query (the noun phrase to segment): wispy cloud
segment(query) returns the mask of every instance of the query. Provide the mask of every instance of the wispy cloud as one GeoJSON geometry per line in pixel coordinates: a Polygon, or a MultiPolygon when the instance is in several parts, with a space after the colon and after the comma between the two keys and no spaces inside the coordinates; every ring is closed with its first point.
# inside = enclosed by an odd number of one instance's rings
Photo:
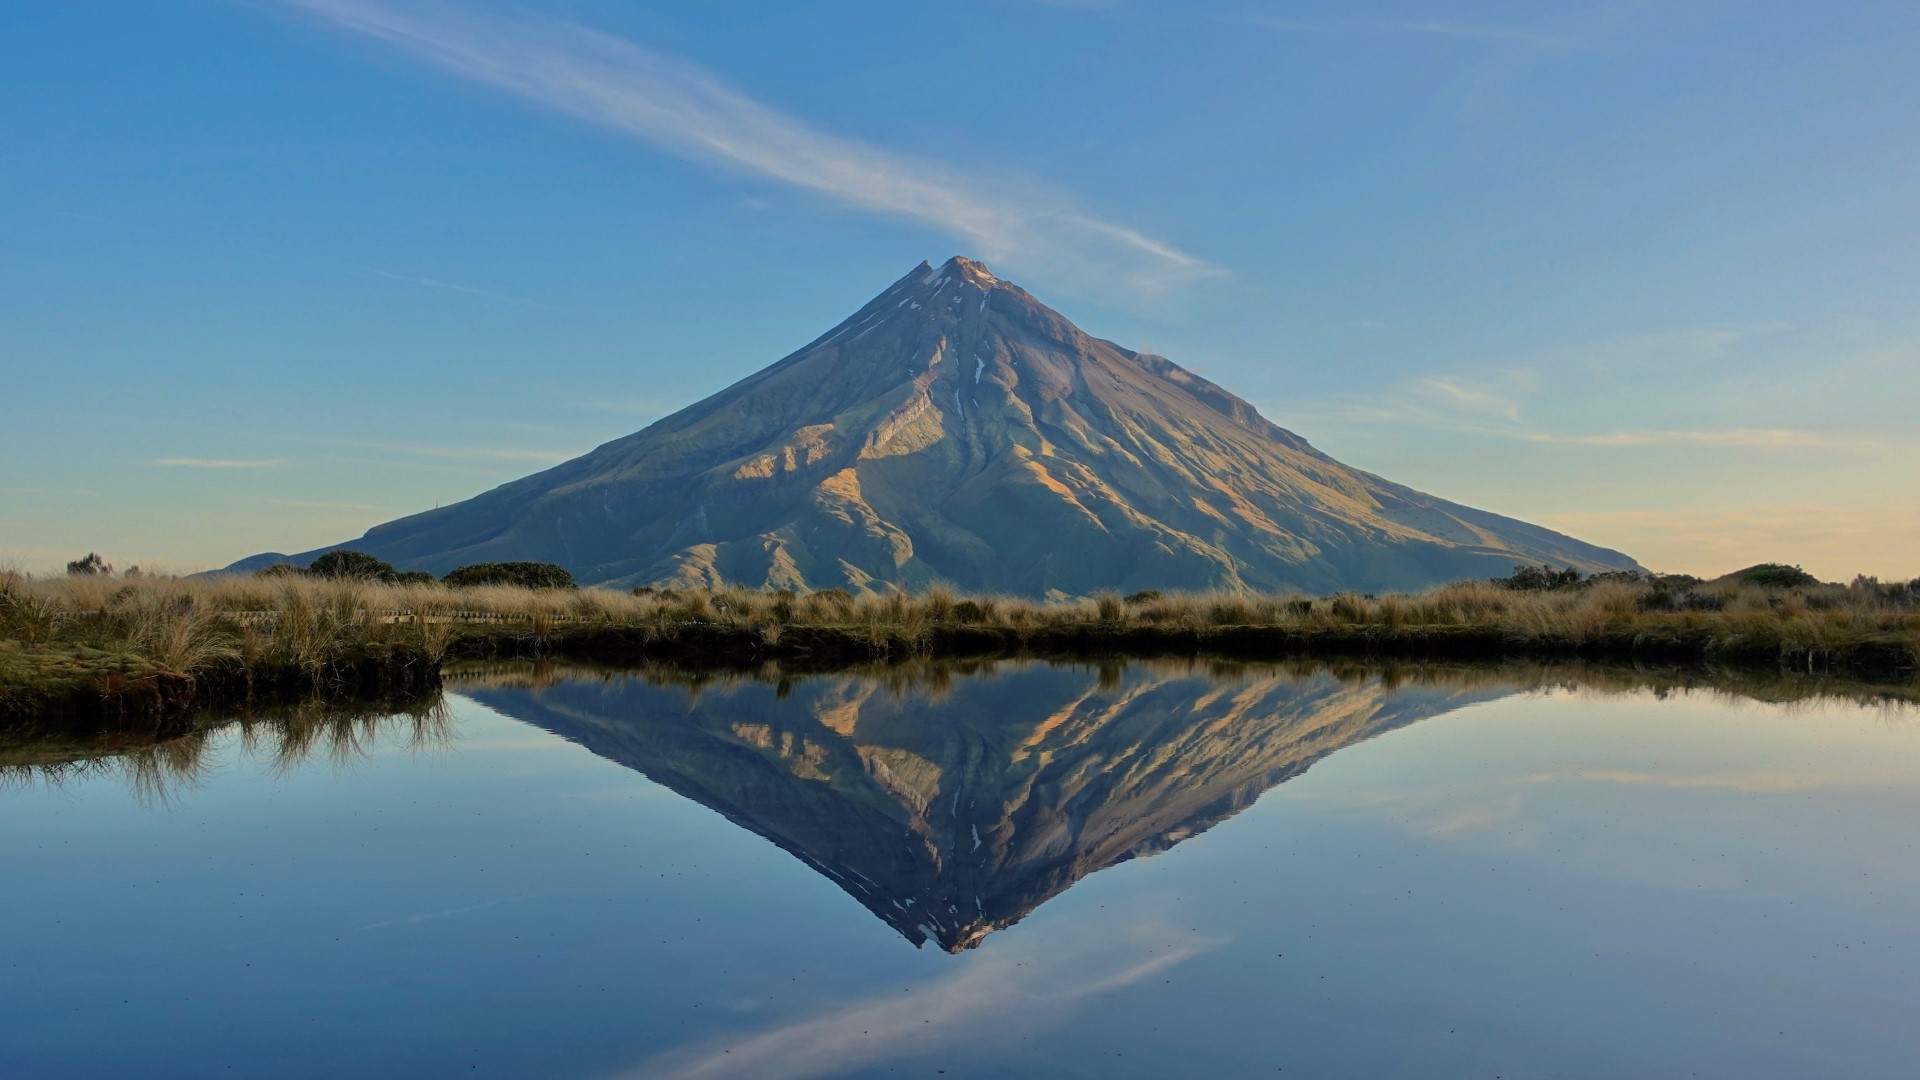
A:
{"type": "Polygon", "coordinates": [[[179,457],[150,458],[149,464],[162,467],[205,469],[252,469],[277,467],[285,464],[284,459],[242,459],[179,457]]]}
{"type": "Polygon", "coordinates": [[[1537,375],[1519,370],[1476,375],[1447,374],[1417,377],[1388,390],[1336,399],[1319,405],[1277,407],[1273,415],[1284,415],[1292,422],[1324,420],[1332,423],[1424,428],[1466,434],[1514,437],[1527,431],[1520,417],[1523,401],[1538,385],[1537,375]]]}
{"type": "Polygon", "coordinates": [[[384,513],[397,513],[398,511],[391,507],[364,503],[318,500],[276,498],[267,500],[268,504],[304,509],[348,511],[370,511],[384,513]]]}
{"type": "Polygon", "coordinates": [[[676,410],[680,406],[662,399],[639,397],[610,397],[587,399],[565,402],[565,407],[585,411],[640,417],[660,417],[676,410]]]}
{"type": "Polygon", "coordinates": [[[1415,829],[1425,835],[1440,837],[1452,837],[1470,833],[1492,830],[1519,818],[1523,812],[1525,800],[1523,791],[1514,791],[1502,796],[1472,801],[1436,813],[1429,817],[1415,819],[1415,829]]]}
{"type": "Polygon", "coordinates": [[[349,933],[359,933],[397,926],[412,926],[427,922],[483,911],[503,905],[516,903],[533,898],[542,894],[522,894],[483,901],[472,904],[435,911],[411,914],[397,918],[376,922],[347,931],[349,933]]]}
{"type": "Polygon", "coordinates": [[[1528,371],[1510,371],[1474,376],[1454,374],[1416,377],[1383,394],[1337,401],[1319,408],[1292,409],[1290,417],[1324,418],[1335,423],[1411,427],[1477,437],[1558,446],[1625,449],[1663,447],[1719,447],[1764,450],[1807,450],[1869,452],[1889,449],[1889,439],[1872,434],[1793,427],[1726,427],[1621,429],[1597,432],[1549,431],[1527,421],[1523,415],[1526,400],[1539,389],[1540,377],[1528,371]]]}
{"type": "Polygon", "coordinates": [[[1404,36],[1461,39],[1502,43],[1546,50],[1568,50],[1582,47],[1582,42],[1575,38],[1523,28],[1467,23],[1441,19],[1387,18],[1317,20],[1254,15],[1245,20],[1251,24],[1282,32],[1299,34],[1354,36],[1404,36]]]}
{"type": "Polygon", "coordinates": [[[378,440],[346,440],[342,444],[367,449],[407,455],[468,462],[518,462],[538,464],[556,464],[584,452],[504,447],[439,444],[427,444],[378,440]]]}
{"type": "Polygon", "coordinates": [[[1517,432],[1513,437],[1536,442],[1599,447],[1646,447],[1684,445],[1769,449],[1882,450],[1888,445],[1883,439],[1794,428],[1716,428],[1711,429],[1653,430],[1631,430],[1592,434],[1557,434],[1542,432],[1517,432]]]}
{"type": "Polygon", "coordinates": [[[916,993],[878,995],[781,1027],[663,1055],[622,1077],[664,1080],[749,1076],[767,1080],[795,1080],[846,1075],[904,1053],[928,1053],[987,1027],[1000,1032],[1040,1029],[1091,998],[1138,983],[1224,943],[1217,940],[1171,934],[1133,940],[1116,949],[1109,943],[1077,941],[1078,949],[1049,948],[1042,963],[1030,954],[1023,963],[1007,952],[972,957],[962,971],[916,993]]]}
{"type": "Polygon", "coordinates": [[[1732,793],[1758,796],[1792,794],[1821,790],[1865,790],[1892,785],[1898,778],[1890,774],[1861,771],[1847,774],[1797,769],[1764,769],[1709,771],[1615,768],[1541,772],[1487,779],[1465,792],[1451,787],[1418,787],[1380,796],[1337,795],[1335,801],[1368,816],[1391,818],[1418,835],[1459,840],[1503,832],[1513,842],[1523,842],[1522,825],[1538,827],[1553,815],[1539,809],[1534,797],[1545,790],[1580,784],[1682,792],[1732,793]]]}
{"type": "Polygon", "coordinates": [[[371,273],[387,279],[419,285],[424,287],[454,292],[479,297],[517,306],[544,308],[548,306],[535,301],[503,294],[479,288],[439,280],[434,278],[400,274],[374,268],[371,273]]]}
{"type": "Polygon", "coordinates": [[[1415,386],[1428,396],[1456,409],[1475,415],[1491,415],[1518,423],[1520,403],[1511,390],[1473,384],[1459,377],[1432,376],[1416,380],[1415,386]]]}
{"type": "Polygon", "coordinates": [[[505,90],[559,112],[629,135],[678,156],[801,188],[856,208],[928,224],[968,244],[981,255],[1045,273],[1116,277],[1142,291],[1155,291],[1226,273],[1221,268],[1130,227],[1078,212],[1069,199],[1003,178],[965,174],[939,162],[915,158],[822,131],[757,101],[693,64],[564,20],[508,8],[471,9],[423,0],[281,0],[330,23],[381,41],[457,76],[505,90]]]}
{"type": "Polygon", "coordinates": [[[1838,788],[1861,789],[1894,782],[1891,776],[1860,774],[1846,775],[1800,770],[1761,770],[1694,773],[1645,770],[1597,769],[1527,778],[1525,782],[1551,782],[1565,780],[1649,789],[1730,791],[1747,794],[1779,794],[1838,788]]]}

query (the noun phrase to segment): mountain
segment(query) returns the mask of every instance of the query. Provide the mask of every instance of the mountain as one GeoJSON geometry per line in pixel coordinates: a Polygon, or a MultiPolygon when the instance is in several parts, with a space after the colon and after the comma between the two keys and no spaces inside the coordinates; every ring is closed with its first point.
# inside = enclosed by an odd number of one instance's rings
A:
{"type": "MultiPolygon", "coordinates": [[[[1166,359],[1094,338],[981,264],[958,256],[936,269],[923,263],[831,331],[777,363],[694,405],[578,458],[464,501],[381,525],[348,544],[405,568],[444,572],[467,563],[513,560],[560,562],[580,581],[621,587],[655,583],[915,590],[932,584],[1033,595],[1086,595],[1104,589],[1413,590],[1456,579],[1505,575],[1516,562],[1548,562],[1592,571],[1635,568],[1630,558],[1527,523],[1451,503],[1339,463],[1263,417],[1250,404],[1166,359]]],[[[276,560],[258,555],[229,569],[249,570],[276,560]]],[[[303,564],[329,548],[294,557],[303,564]]]]}
{"type": "Polygon", "coordinates": [[[969,949],[1099,869],[1166,850],[1222,822],[1333,752],[1415,721],[1511,692],[1503,686],[1396,685],[1376,675],[1341,680],[1330,674],[1254,669],[1235,674],[1149,663],[1106,669],[1003,663],[949,680],[904,686],[883,676],[841,675],[684,688],[601,674],[538,685],[453,677],[448,689],[576,743],[714,810],[806,862],[918,947],[929,940],[951,953],[969,949]]]}

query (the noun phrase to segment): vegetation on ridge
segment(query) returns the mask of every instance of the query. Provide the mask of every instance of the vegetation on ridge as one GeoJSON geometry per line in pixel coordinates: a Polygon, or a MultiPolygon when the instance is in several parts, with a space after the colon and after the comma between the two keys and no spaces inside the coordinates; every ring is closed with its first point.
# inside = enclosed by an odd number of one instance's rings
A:
{"type": "MultiPolygon", "coordinates": [[[[390,563],[369,554],[349,549],[335,549],[316,558],[305,570],[292,563],[277,563],[258,570],[256,576],[275,577],[301,576],[403,584],[431,584],[436,579],[426,571],[399,571],[390,563]]],[[[458,567],[440,580],[446,584],[459,587],[497,584],[516,585],[528,588],[575,588],[576,584],[570,572],[563,566],[545,562],[511,561],[482,563],[458,567]]],[[[94,574],[99,570],[76,570],[84,563],[68,563],[68,574],[94,574]]],[[[112,567],[106,566],[104,572],[111,576],[112,567]]],[[[98,556],[88,555],[89,559],[98,560],[98,556]]]]}
{"type": "Polygon", "coordinates": [[[570,589],[577,587],[572,575],[567,569],[556,564],[539,562],[512,561],[506,562],[483,563],[460,567],[448,573],[441,581],[450,586],[463,587],[483,585],[513,585],[533,589],[551,588],[570,589]]]}

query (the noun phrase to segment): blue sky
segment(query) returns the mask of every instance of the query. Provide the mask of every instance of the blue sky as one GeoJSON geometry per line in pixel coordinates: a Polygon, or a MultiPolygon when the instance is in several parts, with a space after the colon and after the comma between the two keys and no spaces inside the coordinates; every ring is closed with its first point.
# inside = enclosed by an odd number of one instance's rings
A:
{"type": "Polygon", "coordinates": [[[1096,334],[1165,354],[1238,392],[1336,457],[1436,494],[1561,528],[1664,569],[1714,573],[1765,558],[1801,563],[1826,577],[1920,575],[1920,64],[1920,7],[1909,3],[1336,3],[981,0],[972,4],[582,0],[506,5],[465,0],[68,0],[0,11],[0,558],[41,570],[95,548],[116,561],[189,569],[343,540],[391,517],[462,498],[627,433],[782,356],[841,319],[921,259],[979,256],[1096,334]]]}

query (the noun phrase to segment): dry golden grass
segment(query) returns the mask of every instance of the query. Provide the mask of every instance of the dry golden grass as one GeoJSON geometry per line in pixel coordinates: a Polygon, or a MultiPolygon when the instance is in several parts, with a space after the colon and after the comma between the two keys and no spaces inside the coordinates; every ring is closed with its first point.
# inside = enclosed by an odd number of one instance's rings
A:
{"type": "Polygon", "coordinates": [[[340,666],[391,653],[436,661],[472,641],[538,646],[612,629],[643,642],[671,643],[692,633],[738,632],[742,639],[777,647],[801,628],[883,645],[892,656],[934,648],[944,639],[1070,649],[1077,640],[1124,652],[1130,639],[1160,648],[1186,639],[1200,648],[1223,633],[1257,627],[1264,640],[1293,647],[1394,647],[1412,653],[1425,642],[1475,640],[1484,651],[1602,647],[1611,654],[1681,652],[1809,664],[1868,647],[1896,669],[1920,661],[1920,610],[1869,591],[1828,586],[1794,590],[1718,583],[1695,587],[1677,611],[1650,586],[1611,582],[1565,591],[1519,592],[1488,583],[1458,583],[1415,595],[1310,597],[1220,592],[1043,602],[993,595],[961,597],[939,588],[920,595],[774,592],[736,588],[643,591],[639,595],[595,588],[536,590],[504,585],[452,588],[436,584],[388,584],[295,577],[36,577],[0,570],[0,639],[31,647],[81,648],[140,658],[163,671],[192,675],[213,671],[304,671],[318,681],[340,666]]]}

